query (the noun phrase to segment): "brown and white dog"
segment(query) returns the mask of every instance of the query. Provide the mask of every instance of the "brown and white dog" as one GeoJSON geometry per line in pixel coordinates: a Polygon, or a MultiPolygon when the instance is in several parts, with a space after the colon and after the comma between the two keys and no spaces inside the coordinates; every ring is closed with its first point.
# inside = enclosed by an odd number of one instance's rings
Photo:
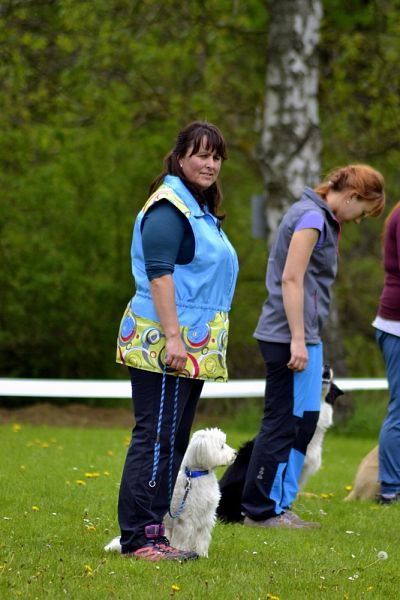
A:
{"type": "Polygon", "coordinates": [[[380,491],[380,487],[378,479],[379,446],[375,446],[364,458],[361,462],[358,468],[351,491],[345,499],[346,501],[359,500],[371,500],[376,498],[380,491]]]}

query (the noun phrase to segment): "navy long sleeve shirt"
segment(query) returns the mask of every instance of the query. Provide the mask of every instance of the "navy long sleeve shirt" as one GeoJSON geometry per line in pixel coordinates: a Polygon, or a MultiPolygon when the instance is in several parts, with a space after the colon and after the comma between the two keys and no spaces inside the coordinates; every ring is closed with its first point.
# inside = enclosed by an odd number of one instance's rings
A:
{"type": "Polygon", "coordinates": [[[165,275],[172,274],[176,264],[187,264],[193,259],[195,248],[194,236],[187,218],[170,202],[161,200],[152,206],[145,215],[142,226],[142,242],[146,272],[149,280],[165,275]]]}

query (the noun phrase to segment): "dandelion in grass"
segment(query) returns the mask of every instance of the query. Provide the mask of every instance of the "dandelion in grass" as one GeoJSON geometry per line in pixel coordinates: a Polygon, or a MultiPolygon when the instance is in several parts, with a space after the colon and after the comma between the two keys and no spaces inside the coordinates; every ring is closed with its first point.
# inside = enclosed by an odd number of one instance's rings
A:
{"type": "Polygon", "coordinates": [[[76,480],[76,484],[80,486],[86,486],[86,482],[82,480],[76,480]]]}
{"type": "Polygon", "coordinates": [[[108,471],[104,471],[103,474],[105,476],[110,476],[110,472],[108,471]]]}
{"type": "Polygon", "coordinates": [[[85,564],[84,567],[84,571],[87,576],[92,576],[93,574],[93,570],[91,566],[87,564],[85,564]]]}
{"type": "Polygon", "coordinates": [[[95,478],[100,477],[100,473],[98,472],[86,472],[85,475],[86,478],[95,478]]]}
{"type": "Polygon", "coordinates": [[[172,592],[173,594],[180,591],[180,587],[176,584],[172,584],[171,587],[172,592]]]}
{"type": "Polygon", "coordinates": [[[387,560],[388,558],[388,553],[382,550],[377,553],[377,558],[372,562],[368,564],[364,567],[364,569],[368,568],[383,560],[387,560]]]}
{"type": "Polygon", "coordinates": [[[279,596],[274,595],[268,592],[266,597],[267,599],[268,600],[280,600],[279,596]]]}
{"type": "Polygon", "coordinates": [[[96,532],[96,527],[92,524],[88,525],[85,525],[86,530],[89,532],[96,532]]]}
{"type": "Polygon", "coordinates": [[[346,485],[345,487],[345,491],[349,492],[352,491],[353,487],[352,485],[346,485]]]}
{"type": "Polygon", "coordinates": [[[35,505],[31,507],[32,512],[38,512],[40,510],[38,506],[35,505]]]}
{"type": "Polygon", "coordinates": [[[14,423],[12,426],[12,432],[17,433],[19,433],[21,430],[22,429],[21,424],[17,423],[14,423]]]}

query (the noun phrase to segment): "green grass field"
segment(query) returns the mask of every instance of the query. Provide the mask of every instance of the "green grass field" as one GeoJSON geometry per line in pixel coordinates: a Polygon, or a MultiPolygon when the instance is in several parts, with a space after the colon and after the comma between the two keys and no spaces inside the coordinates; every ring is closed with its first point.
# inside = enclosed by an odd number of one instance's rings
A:
{"type": "MultiPolygon", "coordinates": [[[[300,495],[295,508],[300,516],[321,521],[321,530],[265,531],[218,523],[214,532],[209,558],[185,563],[146,563],[103,553],[103,545],[117,534],[116,505],[118,488],[129,432],[118,429],[78,429],[39,427],[15,424],[0,426],[2,454],[0,476],[0,598],[40,599],[44,597],[78,599],[166,599],[175,596],[182,599],[274,600],[329,598],[362,599],[394,599],[399,597],[400,581],[399,569],[400,547],[399,524],[400,506],[381,507],[372,502],[343,503],[359,461],[375,443],[374,438],[358,439],[329,432],[324,446],[323,467],[309,482],[304,494],[300,495]],[[380,551],[387,552],[387,560],[377,558],[380,551]]],[[[249,436],[228,424],[225,428],[230,444],[236,447],[249,436]]]]}

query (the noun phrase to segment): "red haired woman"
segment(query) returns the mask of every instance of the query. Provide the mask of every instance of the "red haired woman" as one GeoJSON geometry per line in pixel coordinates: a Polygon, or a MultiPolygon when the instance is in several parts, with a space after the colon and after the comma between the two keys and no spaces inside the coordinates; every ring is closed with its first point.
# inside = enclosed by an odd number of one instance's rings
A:
{"type": "Polygon", "coordinates": [[[341,224],[350,221],[360,223],[364,217],[380,215],[385,204],[383,175],[367,165],[349,165],[332,172],[325,182],[313,189],[305,188],[302,197],[289,208],[280,224],[269,255],[266,282],[268,292],[254,336],[258,340],[267,370],[265,408],[261,427],[254,446],[244,489],[242,507],[245,517],[244,524],[250,526],[296,528],[318,526],[302,520],[289,510],[298,492],[298,483],[308,444],[314,433],[319,414],[323,360],[321,337],[321,328],[328,315],[330,302],[330,289],[336,277],[337,267],[337,250],[341,224]]]}

